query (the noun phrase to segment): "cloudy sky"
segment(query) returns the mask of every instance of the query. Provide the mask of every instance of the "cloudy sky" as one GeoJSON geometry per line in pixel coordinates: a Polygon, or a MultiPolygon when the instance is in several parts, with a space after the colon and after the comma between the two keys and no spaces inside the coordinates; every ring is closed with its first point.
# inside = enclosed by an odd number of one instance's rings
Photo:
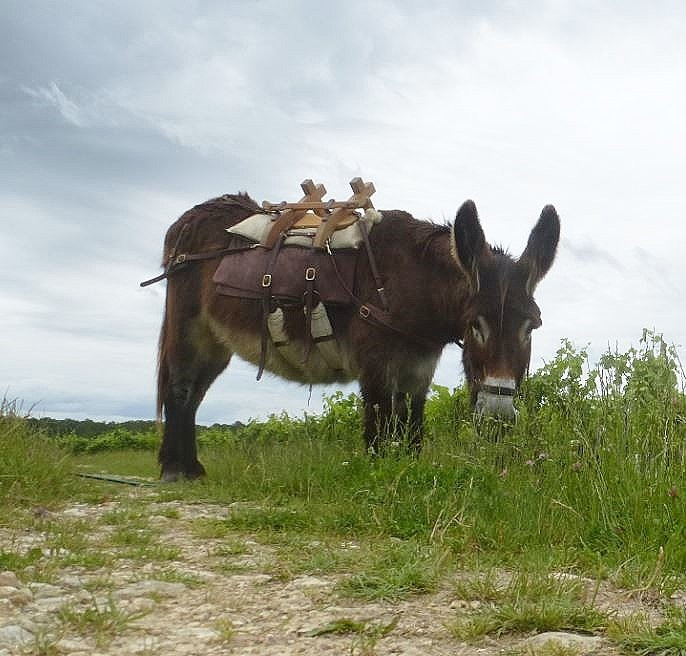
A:
{"type": "MultiPolygon", "coordinates": [[[[377,208],[400,208],[437,221],[451,220],[463,199],[475,199],[488,238],[519,254],[543,205],[553,202],[562,218],[562,240],[555,266],[536,292],[545,325],[535,334],[533,368],[551,358],[564,336],[598,356],[607,346],[636,344],[644,327],[655,328],[677,345],[686,344],[684,317],[686,206],[686,10],[683,2],[432,0],[261,1],[117,0],[0,0],[0,395],[20,400],[38,416],[104,419],[153,418],[156,338],[162,314],[164,284],[139,289],[139,281],[157,274],[165,228],[187,208],[213,196],[245,189],[258,200],[296,199],[303,178],[325,183],[331,197],[347,197],[352,176],[375,181],[377,208]]],[[[198,416],[201,422],[244,420],[284,409],[294,414],[319,410],[323,388],[308,389],[268,377],[255,384],[253,367],[235,360],[211,391],[198,416]]],[[[458,349],[447,348],[435,381],[452,387],[462,380],[458,349]]]]}

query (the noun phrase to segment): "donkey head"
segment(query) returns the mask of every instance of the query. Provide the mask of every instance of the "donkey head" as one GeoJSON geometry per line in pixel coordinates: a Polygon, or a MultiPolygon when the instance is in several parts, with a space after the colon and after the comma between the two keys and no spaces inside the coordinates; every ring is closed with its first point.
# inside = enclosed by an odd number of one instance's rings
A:
{"type": "Polygon", "coordinates": [[[467,200],[459,210],[454,224],[452,245],[454,257],[466,277],[470,291],[465,316],[463,363],[473,403],[477,413],[513,419],[515,415],[513,401],[515,393],[527,371],[531,353],[531,332],[542,325],[540,311],[533,297],[534,289],[552,265],[559,239],[560,221],[553,205],[546,206],[531,233],[526,247],[520,258],[515,260],[502,250],[488,245],[479,221],[475,204],[467,200]]]}

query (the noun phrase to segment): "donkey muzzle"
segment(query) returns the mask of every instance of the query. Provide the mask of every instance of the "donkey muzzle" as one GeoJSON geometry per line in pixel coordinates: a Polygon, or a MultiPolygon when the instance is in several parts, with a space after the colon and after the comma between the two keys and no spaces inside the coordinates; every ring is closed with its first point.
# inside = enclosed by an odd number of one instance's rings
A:
{"type": "Polygon", "coordinates": [[[478,416],[488,416],[508,421],[514,421],[516,418],[516,411],[514,405],[514,398],[516,387],[514,379],[510,378],[499,378],[487,376],[480,386],[477,395],[475,410],[478,416]]]}

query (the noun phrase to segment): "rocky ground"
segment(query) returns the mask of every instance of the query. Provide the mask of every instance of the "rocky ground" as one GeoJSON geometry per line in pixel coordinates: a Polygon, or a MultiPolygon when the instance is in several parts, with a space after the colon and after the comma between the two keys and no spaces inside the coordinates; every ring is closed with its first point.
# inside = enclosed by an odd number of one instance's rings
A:
{"type": "MultiPolygon", "coordinates": [[[[76,563],[40,570],[40,564],[0,573],[0,656],[28,655],[107,656],[118,654],[152,656],[233,654],[266,656],[306,654],[405,655],[590,654],[617,654],[602,638],[568,634],[549,634],[489,639],[472,646],[454,638],[448,627],[458,614],[480,602],[460,600],[449,586],[430,594],[418,595],[396,602],[365,602],[343,597],[335,588],[337,576],[297,575],[291,578],[273,575],[274,548],[245,535],[232,535],[228,550],[226,538],[199,537],[190,527],[199,517],[222,518],[229,512],[225,507],[149,500],[146,525],[159,536],[159,544],[175,547],[175,554],[166,557],[166,569],[149,559],[115,558],[100,568],[76,563]]],[[[25,529],[0,529],[0,553],[34,553],[40,548],[44,561],[62,555],[44,527],[67,519],[82,527],[89,527],[85,550],[117,550],[103,538],[114,529],[101,521],[104,515],[117,510],[121,502],[111,501],[93,505],[74,504],[56,513],[35,509],[39,519],[25,529]]],[[[604,604],[626,604],[624,598],[607,593],[604,604]]]]}

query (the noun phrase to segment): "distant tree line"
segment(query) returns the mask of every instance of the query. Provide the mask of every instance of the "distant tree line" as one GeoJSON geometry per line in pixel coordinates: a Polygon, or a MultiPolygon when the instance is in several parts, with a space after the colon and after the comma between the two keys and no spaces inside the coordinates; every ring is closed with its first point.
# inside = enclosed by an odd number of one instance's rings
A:
{"type": "MultiPolygon", "coordinates": [[[[84,420],[66,419],[56,419],[48,417],[41,418],[30,418],[26,420],[31,426],[50,436],[59,437],[66,435],[75,435],[79,437],[90,438],[99,436],[117,429],[133,433],[148,433],[156,430],[157,422],[152,420],[133,420],[121,422],[101,422],[88,419],[84,420]]],[[[234,431],[245,426],[242,422],[237,421],[232,424],[222,424],[216,423],[209,426],[197,425],[198,434],[208,430],[223,430],[234,431]]]]}

